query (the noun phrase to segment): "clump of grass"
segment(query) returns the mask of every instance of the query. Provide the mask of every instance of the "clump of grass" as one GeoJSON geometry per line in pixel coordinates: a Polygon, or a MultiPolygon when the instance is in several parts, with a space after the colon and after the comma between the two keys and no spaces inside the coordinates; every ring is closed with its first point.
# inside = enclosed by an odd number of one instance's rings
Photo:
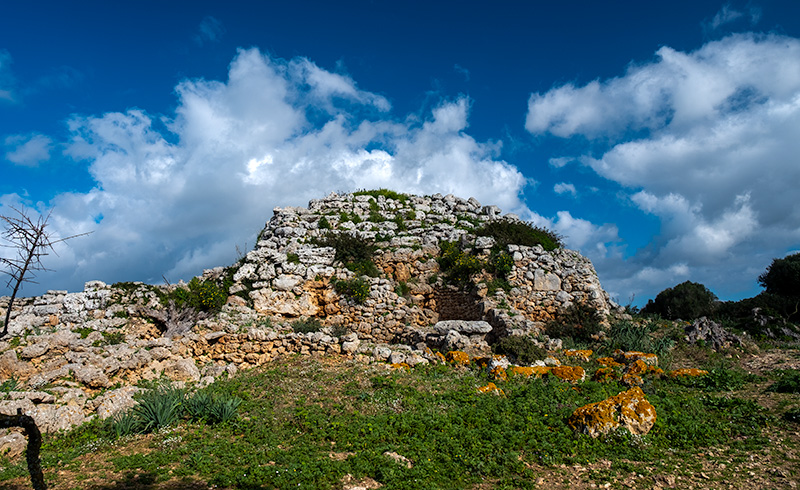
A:
{"type": "Polygon", "coordinates": [[[358,304],[362,304],[370,297],[370,283],[359,277],[356,278],[336,281],[333,284],[336,291],[352,299],[358,304]]]}
{"type": "Polygon", "coordinates": [[[675,345],[675,341],[667,337],[657,338],[653,336],[653,330],[658,324],[654,322],[646,322],[643,324],[638,324],[628,320],[624,320],[613,323],[606,333],[606,339],[604,345],[604,349],[609,352],[619,349],[625,351],[637,351],[656,354],[660,357],[665,356],[675,345]]]}
{"type": "Polygon", "coordinates": [[[323,327],[319,320],[315,318],[307,318],[298,320],[292,323],[292,328],[294,332],[299,333],[311,333],[318,332],[323,327]]]}
{"type": "Polygon", "coordinates": [[[373,260],[373,254],[377,249],[376,245],[367,239],[355,234],[329,232],[325,236],[314,241],[319,246],[331,247],[335,249],[335,260],[342,262],[346,268],[360,275],[367,275],[371,277],[377,277],[379,272],[373,260]]]}
{"type": "Polygon", "coordinates": [[[575,303],[564,311],[559,314],[556,320],[547,323],[545,330],[550,337],[565,339],[571,339],[575,342],[580,343],[590,343],[594,342],[596,337],[602,329],[601,323],[603,319],[597,309],[586,303],[575,303]]]}

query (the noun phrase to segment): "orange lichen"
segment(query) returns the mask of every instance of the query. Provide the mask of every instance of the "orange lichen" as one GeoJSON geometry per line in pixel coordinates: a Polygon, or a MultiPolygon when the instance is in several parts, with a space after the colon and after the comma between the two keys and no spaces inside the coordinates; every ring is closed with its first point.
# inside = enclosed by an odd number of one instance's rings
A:
{"type": "Polygon", "coordinates": [[[391,366],[394,369],[403,369],[410,370],[410,365],[404,362],[400,362],[402,363],[392,363],[391,366]]]}
{"type": "Polygon", "coordinates": [[[648,371],[648,366],[645,362],[639,359],[628,365],[627,370],[626,368],[626,373],[632,375],[639,375],[644,373],[648,371]]]}
{"type": "Polygon", "coordinates": [[[637,374],[626,373],[628,374],[624,374],[621,381],[624,385],[633,387],[634,386],[641,386],[644,382],[642,378],[637,374]]]}
{"type": "Polygon", "coordinates": [[[618,375],[616,371],[611,367],[603,367],[598,369],[592,377],[592,381],[603,382],[608,382],[617,379],[618,375]]]}
{"type": "Polygon", "coordinates": [[[647,400],[640,387],[634,387],[613,397],[578,408],[568,420],[568,424],[575,430],[595,437],[622,428],[626,428],[633,434],[639,435],[647,433],[654,425],[656,418],[655,408],[647,400]]]}
{"type": "Polygon", "coordinates": [[[550,368],[550,373],[562,380],[572,382],[576,382],[583,381],[585,377],[585,370],[579,366],[557,366],[550,368]]]}
{"type": "Polygon", "coordinates": [[[668,376],[672,378],[687,376],[700,376],[707,375],[708,371],[698,369],[690,368],[686,368],[684,369],[680,369],[669,371],[668,376]]]}
{"type": "Polygon", "coordinates": [[[449,351],[445,356],[447,361],[451,363],[462,365],[466,365],[470,363],[469,355],[462,351],[449,351]]]}
{"type": "Polygon", "coordinates": [[[498,388],[493,382],[490,382],[485,386],[477,388],[478,393],[492,393],[500,396],[504,396],[503,390],[498,388]]]}
{"type": "Polygon", "coordinates": [[[511,366],[506,370],[510,373],[521,376],[529,377],[533,376],[538,378],[549,373],[551,369],[550,367],[542,366],[525,367],[521,366],[511,366]]]}
{"type": "Polygon", "coordinates": [[[568,357],[575,357],[584,361],[588,362],[593,353],[593,350],[568,350],[570,349],[564,351],[564,355],[568,357]]]}
{"type": "Polygon", "coordinates": [[[490,375],[495,379],[497,380],[501,380],[505,381],[508,377],[505,369],[499,366],[497,366],[490,371],[490,375]]]}
{"type": "Polygon", "coordinates": [[[481,357],[473,359],[473,361],[477,366],[481,368],[487,368],[491,361],[491,357],[481,357]]]}
{"type": "Polygon", "coordinates": [[[625,365],[614,360],[614,358],[610,357],[602,357],[604,358],[600,358],[596,359],[596,362],[604,366],[611,367],[619,367],[625,365]]]}
{"type": "Polygon", "coordinates": [[[445,363],[447,362],[446,358],[441,352],[437,352],[436,351],[435,356],[440,362],[445,363]]]}
{"type": "Polygon", "coordinates": [[[613,353],[617,361],[627,364],[640,360],[641,360],[648,365],[657,366],[658,362],[658,356],[655,354],[636,351],[631,351],[625,352],[618,349],[613,353]]]}

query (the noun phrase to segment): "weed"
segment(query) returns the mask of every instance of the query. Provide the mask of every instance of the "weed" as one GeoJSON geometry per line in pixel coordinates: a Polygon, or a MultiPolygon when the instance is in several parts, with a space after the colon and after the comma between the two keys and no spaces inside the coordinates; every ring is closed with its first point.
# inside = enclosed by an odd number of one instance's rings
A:
{"type": "Polygon", "coordinates": [[[667,338],[657,338],[653,337],[651,329],[657,324],[654,322],[648,322],[641,325],[628,320],[624,320],[612,324],[606,333],[606,339],[604,343],[604,349],[609,352],[619,349],[625,351],[637,351],[649,353],[653,353],[661,357],[665,355],[673,348],[675,344],[674,340],[667,338]]]}
{"type": "Polygon", "coordinates": [[[8,393],[12,391],[17,391],[17,389],[20,386],[18,378],[13,375],[11,377],[5,380],[0,383],[0,392],[4,393],[8,393]]]}
{"type": "Polygon", "coordinates": [[[576,303],[561,313],[555,321],[551,321],[546,325],[545,329],[549,336],[563,339],[570,338],[577,342],[592,342],[594,338],[601,330],[601,325],[602,317],[598,311],[590,305],[585,303],[576,303]]]}
{"type": "Polygon", "coordinates": [[[314,318],[299,319],[292,323],[292,328],[294,332],[299,333],[309,333],[318,332],[322,327],[322,325],[318,319],[314,318]]]}
{"type": "Polygon", "coordinates": [[[322,216],[318,221],[318,228],[321,229],[331,229],[332,227],[330,223],[326,217],[322,216]]]}

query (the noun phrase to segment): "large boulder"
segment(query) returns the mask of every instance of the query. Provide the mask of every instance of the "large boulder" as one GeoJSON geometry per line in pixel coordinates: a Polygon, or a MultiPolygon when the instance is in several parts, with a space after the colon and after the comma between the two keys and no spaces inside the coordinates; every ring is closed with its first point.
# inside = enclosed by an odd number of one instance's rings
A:
{"type": "Polygon", "coordinates": [[[595,438],[623,428],[635,435],[642,435],[648,433],[656,421],[656,409],[650,404],[641,388],[634,387],[629,390],[607,399],[578,408],[568,420],[569,425],[575,430],[595,438]]]}

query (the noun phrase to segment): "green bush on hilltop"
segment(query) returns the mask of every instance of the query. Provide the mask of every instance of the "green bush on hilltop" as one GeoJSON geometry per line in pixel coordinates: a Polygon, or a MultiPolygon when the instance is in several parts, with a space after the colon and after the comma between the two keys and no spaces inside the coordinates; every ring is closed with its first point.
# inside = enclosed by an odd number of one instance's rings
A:
{"type": "Polygon", "coordinates": [[[510,244],[516,245],[529,246],[541,245],[546,251],[551,251],[563,247],[563,237],[553,231],[526,222],[506,219],[488,221],[484,226],[474,232],[479,236],[486,236],[494,238],[497,246],[500,250],[504,250],[510,244]]]}
{"type": "Polygon", "coordinates": [[[642,310],[642,314],[655,314],[667,319],[674,320],[680,319],[688,321],[704,316],[709,316],[714,312],[717,305],[717,297],[703,285],[689,281],[685,282],[664,290],[659,293],[654,300],[649,300],[647,304],[642,310]]]}

